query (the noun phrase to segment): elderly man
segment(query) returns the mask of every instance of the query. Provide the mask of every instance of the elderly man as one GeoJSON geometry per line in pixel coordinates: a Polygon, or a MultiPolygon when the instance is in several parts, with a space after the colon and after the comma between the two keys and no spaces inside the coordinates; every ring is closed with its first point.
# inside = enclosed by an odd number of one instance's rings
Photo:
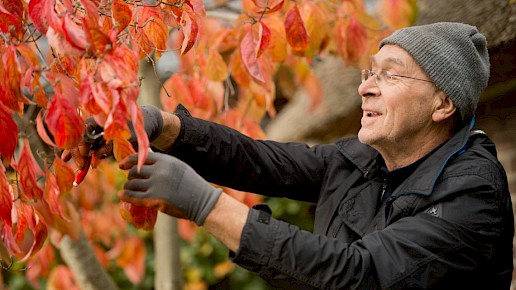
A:
{"type": "MultiPolygon", "coordinates": [[[[497,158],[494,145],[483,132],[472,131],[476,104],[489,79],[489,61],[485,38],[474,26],[458,23],[436,23],[402,29],[381,41],[379,52],[371,57],[371,69],[362,71],[362,82],[358,89],[362,102],[363,113],[358,137],[344,138],[335,143],[310,147],[304,144],[253,140],[229,128],[192,117],[182,105],[174,114],[162,112],[153,107],[143,107],[148,134],[156,153],[150,153],[141,171],[136,171],[137,155],[132,155],[121,163],[121,168],[129,170],[128,180],[119,196],[123,201],[154,207],[170,215],[191,220],[204,227],[227,246],[234,262],[258,274],[273,285],[286,289],[509,289],[512,276],[513,211],[505,173],[497,158]],[[248,208],[217,188],[211,186],[207,181],[241,190],[317,203],[313,234],[271,217],[269,209],[264,205],[248,208]]],[[[105,146],[99,150],[105,153],[109,148],[105,146]]]]}

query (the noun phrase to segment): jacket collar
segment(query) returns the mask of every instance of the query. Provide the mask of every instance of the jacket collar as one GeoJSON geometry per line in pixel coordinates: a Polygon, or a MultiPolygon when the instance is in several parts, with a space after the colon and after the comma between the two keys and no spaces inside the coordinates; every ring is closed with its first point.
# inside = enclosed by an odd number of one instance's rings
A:
{"type": "MultiPolygon", "coordinates": [[[[437,179],[442,171],[444,167],[451,158],[456,155],[460,155],[464,150],[474,123],[474,118],[470,123],[461,129],[451,138],[424,161],[420,164],[412,176],[411,182],[406,182],[404,188],[404,193],[415,193],[425,195],[430,195],[437,179]]],[[[342,154],[363,172],[364,177],[369,178],[373,177],[380,166],[376,160],[378,153],[375,149],[368,145],[361,143],[357,137],[353,137],[339,140],[336,144],[342,154]]]]}

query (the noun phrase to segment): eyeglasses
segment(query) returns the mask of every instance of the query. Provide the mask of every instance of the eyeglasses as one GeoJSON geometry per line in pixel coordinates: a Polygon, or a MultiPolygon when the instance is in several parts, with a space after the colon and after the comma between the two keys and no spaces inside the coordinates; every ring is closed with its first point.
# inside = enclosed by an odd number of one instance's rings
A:
{"type": "Polygon", "coordinates": [[[364,69],[361,72],[361,82],[363,83],[373,76],[373,75],[376,76],[375,82],[377,85],[384,82],[384,81],[388,84],[389,84],[393,83],[396,79],[397,78],[404,78],[422,81],[428,82],[433,84],[433,82],[429,80],[427,80],[411,77],[398,75],[391,73],[392,72],[382,70],[378,73],[373,72],[372,70],[364,69]]]}

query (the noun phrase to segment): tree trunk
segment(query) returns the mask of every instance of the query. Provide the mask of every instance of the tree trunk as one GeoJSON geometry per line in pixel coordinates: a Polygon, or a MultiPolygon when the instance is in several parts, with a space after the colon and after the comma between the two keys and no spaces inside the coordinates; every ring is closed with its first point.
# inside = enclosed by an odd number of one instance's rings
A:
{"type": "Polygon", "coordinates": [[[63,259],[73,272],[79,284],[80,289],[85,290],[116,290],[118,289],[114,282],[101,265],[94,253],[93,249],[81,229],[79,239],[75,241],[68,236],[65,236],[61,242],[60,247],[60,252],[63,259]]]}
{"type": "Polygon", "coordinates": [[[180,264],[179,248],[180,242],[179,236],[177,230],[177,219],[159,212],[154,232],[155,260],[155,267],[156,269],[154,285],[156,290],[178,290],[183,289],[183,285],[182,274],[180,264]]]}

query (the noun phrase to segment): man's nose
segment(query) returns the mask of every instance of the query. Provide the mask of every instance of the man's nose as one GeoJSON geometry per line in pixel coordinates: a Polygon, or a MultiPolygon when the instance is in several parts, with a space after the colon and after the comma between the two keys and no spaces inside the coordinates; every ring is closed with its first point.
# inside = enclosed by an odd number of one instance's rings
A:
{"type": "Polygon", "coordinates": [[[370,97],[377,96],[380,94],[380,90],[378,85],[377,84],[376,76],[374,75],[373,75],[359,85],[358,90],[359,95],[362,97],[370,97]]]}

